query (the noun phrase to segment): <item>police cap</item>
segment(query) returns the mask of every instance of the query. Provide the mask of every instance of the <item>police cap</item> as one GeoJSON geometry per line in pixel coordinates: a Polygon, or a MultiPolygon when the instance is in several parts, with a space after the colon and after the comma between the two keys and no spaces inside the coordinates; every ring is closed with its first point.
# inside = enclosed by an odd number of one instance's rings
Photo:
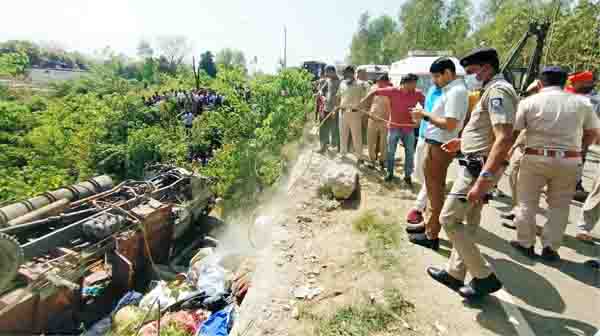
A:
{"type": "Polygon", "coordinates": [[[547,66],[543,68],[541,72],[543,74],[550,73],[561,74],[565,74],[566,76],[567,72],[564,69],[559,66],[547,66]]]}
{"type": "Polygon", "coordinates": [[[377,81],[389,81],[389,76],[387,72],[382,74],[377,78],[377,81]]]}
{"type": "Polygon", "coordinates": [[[472,51],[466,55],[460,60],[460,64],[464,67],[475,64],[489,64],[493,66],[497,69],[499,66],[499,59],[497,51],[493,48],[480,48],[472,51]]]}
{"type": "Polygon", "coordinates": [[[325,65],[324,71],[327,72],[336,72],[336,70],[335,66],[331,65],[327,65],[326,67],[325,65]]]}

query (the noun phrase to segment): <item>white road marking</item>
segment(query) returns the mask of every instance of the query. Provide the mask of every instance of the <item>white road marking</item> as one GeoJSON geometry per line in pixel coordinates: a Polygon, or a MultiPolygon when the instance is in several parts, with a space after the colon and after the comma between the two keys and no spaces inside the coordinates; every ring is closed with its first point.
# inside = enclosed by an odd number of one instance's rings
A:
{"type": "Polygon", "coordinates": [[[522,314],[519,309],[514,302],[511,295],[504,290],[499,291],[495,294],[499,298],[503,308],[508,317],[509,322],[513,325],[519,336],[535,336],[534,332],[527,321],[522,314]]]}

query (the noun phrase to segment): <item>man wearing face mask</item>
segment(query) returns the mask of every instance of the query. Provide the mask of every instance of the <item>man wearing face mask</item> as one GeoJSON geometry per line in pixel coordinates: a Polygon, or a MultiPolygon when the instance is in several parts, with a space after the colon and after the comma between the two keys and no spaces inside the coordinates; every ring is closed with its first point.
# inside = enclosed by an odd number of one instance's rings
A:
{"type": "MultiPolygon", "coordinates": [[[[565,91],[571,93],[588,97],[590,100],[596,113],[600,113],[600,101],[595,98],[593,93],[594,87],[594,74],[590,71],[584,71],[573,74],[568,77],[570,84],[565,89],[565,91]]],[[[582,155],[582,161],[581,166],[578,172],[578,181],[576,190],[579,192],[585,192],[582,184],[583,170],[585,162],[585,158],[587,153],[587,146],[583,148],[582,155]]]]}
{"type": "Polygon", "coordinates": [[[483,258],[475,241],[481,218],[481,211],[488,193],[502,176],[507,155],[513,143],[513,124],[518,100],[518,96],[511,84],[505,80],[500,72],[498,55],[495,49],[485,48],[476,50],[461,59],[461,64],[470,76],[475,76],[477,81],[482,82],[483,91],[480,101],[472,112],[469,120],[463,131],[460,139],[454,139],[443,145],[443,149],[452,153],[460,151],[466,156],[460,160],[461,169],[445,202],[440,217],[440,221],[453,245],[452,253],[446,269],[430,267],[427,271],[433,279],[458,292],[462,296],[468,299],[484,296],[502,289],[502,284],[483,258]],[[469,284],[463,283],[468,270],[472,278],[469,284]]]}

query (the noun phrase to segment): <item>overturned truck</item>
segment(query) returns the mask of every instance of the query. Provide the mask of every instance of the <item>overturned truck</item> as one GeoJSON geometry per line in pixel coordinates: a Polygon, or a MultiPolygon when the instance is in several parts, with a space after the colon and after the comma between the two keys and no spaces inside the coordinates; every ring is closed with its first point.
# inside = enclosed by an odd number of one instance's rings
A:
{"type": "Polygon", "coordinates": [[[157,264],[168,264],[169,259],[187,244],[193,243],[194,237],[186,233],[198,233],[198,227],[191,225],[209,212],[214,204],[214,198],[210,191],[210,179],[173,166],[155,165],[147,169],[147,178],[143,181],[125,181],[115,186],[109,176],[102,176],[0,208],[0,334],[19,334],[50,333],[71,334],[101,317],[127,291],[145,286],[157,271],[157,264]],[[175,244],[179,239],[185,240],[185,244],[175,244]]]}

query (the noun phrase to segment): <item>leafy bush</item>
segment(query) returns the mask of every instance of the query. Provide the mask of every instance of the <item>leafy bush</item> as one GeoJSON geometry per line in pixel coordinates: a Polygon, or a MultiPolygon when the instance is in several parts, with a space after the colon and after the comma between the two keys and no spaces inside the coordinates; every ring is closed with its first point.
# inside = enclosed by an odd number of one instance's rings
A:
{"type": "MultiPolygon", "coordinates": [[[[209,165],[200,169],[201,173],[216,178],[215,192],[221,196],[232,198],[235,204],[278,180],[283,166],[280,153],[282,146],[300,135],[304,121],[304,113],[311,96],[310,78],[306,73],[292,70],[284,71],[276,76],[263,76],[250,80],[242,69],[221,69],[215,79],[201,75],[201,85],[210,87],[226,97],[226,104],[215,110],[206,112],[195,120],[191,135],[187,136],[179,117],[180,110],[174,102],[164,101],[153,107],[146,107],[141,99],[154,93],[193,87],[195,81],[191,72],[183,68],[173,75],[161,73],[153,74],[156,80],[146,86],[136,79],[128,80],[119,73],[120,66],[94,66],[89,75],[77,80],[55,84],[52,93],[46,96],[23,91],[16,99],[0,96],[0,200],[23,198],[100,174],[109,174],[118,179],[141,178],[144,165],[155,162],[169,162],[192,168],[188,160],[190,152],[215,152],[209,165]]],[[[142,79],[147,85],[149,80],[142,79]]]]}

